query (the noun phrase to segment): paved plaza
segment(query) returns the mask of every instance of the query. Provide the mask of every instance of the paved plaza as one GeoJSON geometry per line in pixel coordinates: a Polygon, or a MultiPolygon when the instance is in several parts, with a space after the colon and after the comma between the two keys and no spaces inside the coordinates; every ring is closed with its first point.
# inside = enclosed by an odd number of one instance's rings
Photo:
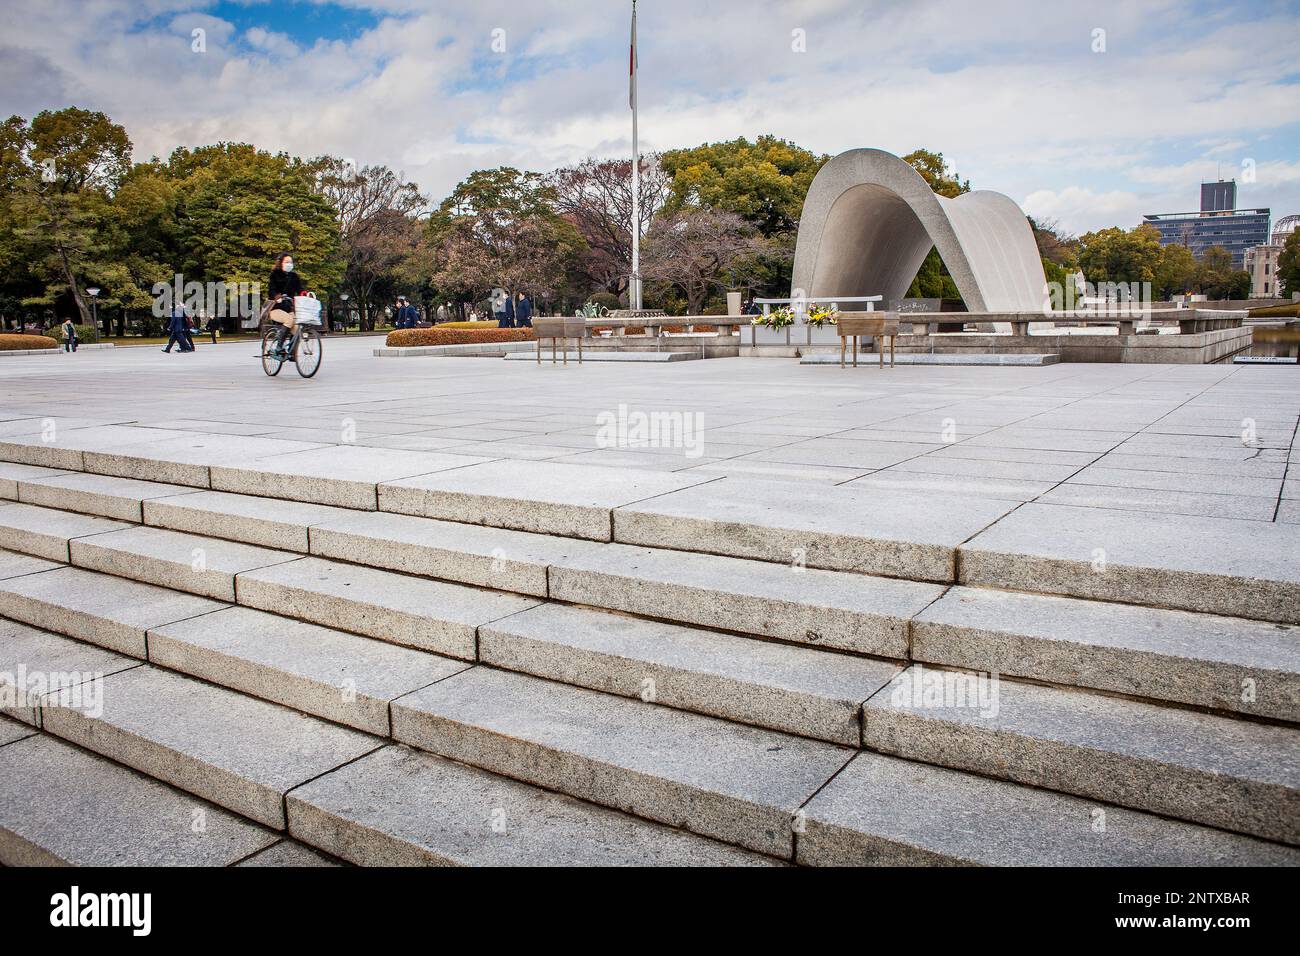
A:
{"type": "MultiPolygon", "coordinates": [[[[38,419],[53,417],[65,428],[130,423],[176,432],[231,437],[208,446],[223,458],[265,457],[339,444],[494,459],[621,467],[702,476],[807,482],[861,491],[909,491],[934,496],[972,496],[1014,503],[1033,502],[1153,515],[1200,516],[1259,522],[1300,522],[1300,475],[1294,467],[1300,388],[1291,369],[1065,364],[1040,368],[819,368],[779,359],[727,359],[657,365],[536,366],[487,358],[395,360],[372,357],[376,339],[332,337],[320,378],[302,382],[289,367],[278,379],[263,377],[250,345],[204,347],[192,356],[163,356],[146,347],[4,361],[0,435],[40,432],[38,419]],[[669,412],[656,442],[636,447],[636,432],[610,430],[623,405],[626,417],[669,412]]],[[[387,461],[378,453],[369,460],[383,474],[387,461]]],[[[416,467],[416,459],[386,467],[416,467]]]]}
{"type": "Polygon", "coordinates": [[[1040,367],[844,369],[757,358],[556,366],[482,358],[379,358],[372,338],[330,338],[318,377],[265,376],[250,345],[216,345],[180,357],[138,347],[0,361],[0,858],[4,863],[851,865],[875,864],[1296,865],[1300,859],[1300,487],[1293,464],[1300,400],[1294,370],[1250,367],[1062,364],[1040,367]],[[82,674],[56,692],[28,676],[82,674]],[[211,829],[188,829],[197,805],[211,829]]]}

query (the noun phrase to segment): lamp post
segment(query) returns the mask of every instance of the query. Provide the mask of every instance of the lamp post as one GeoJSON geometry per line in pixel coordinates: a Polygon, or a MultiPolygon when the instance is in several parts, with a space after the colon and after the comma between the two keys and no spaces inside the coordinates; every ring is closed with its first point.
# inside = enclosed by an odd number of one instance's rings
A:
{"type": "Polygon", "coordinates": [[[343,332],[346,333],[350,318],[348,308],[349,294],[345,293],[340,293],[340,299],[343,305],[343,310],[344,314],[343,319],[343,332]]]}
{"type": "Polygon", "coordinates": [[[92,300],[92,320],[97,334],[99,330],[97,316],[97,296],[101,290],[97,287],[90,287],[85,290],[92,300]]]}

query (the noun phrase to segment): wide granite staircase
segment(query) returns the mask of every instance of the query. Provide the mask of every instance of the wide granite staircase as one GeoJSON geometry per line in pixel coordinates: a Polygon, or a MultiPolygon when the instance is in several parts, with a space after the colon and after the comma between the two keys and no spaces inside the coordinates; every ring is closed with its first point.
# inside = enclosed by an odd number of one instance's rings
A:
{"type": "Polygon", "coordinates": [[[547,463],[485,462],[404,478],[303,453],[217,464],[190,450],[154,456],[125,432],[91,449],[0,442],[0,671],[8,717],[0,719],[0,863],[118,864],[917,864],[1300,864],[1300,583],[1294,527],[1203,518],[1169,522],[1097,509],[845,490],[828,500],[795,483],[717,479],[547,463]]]}

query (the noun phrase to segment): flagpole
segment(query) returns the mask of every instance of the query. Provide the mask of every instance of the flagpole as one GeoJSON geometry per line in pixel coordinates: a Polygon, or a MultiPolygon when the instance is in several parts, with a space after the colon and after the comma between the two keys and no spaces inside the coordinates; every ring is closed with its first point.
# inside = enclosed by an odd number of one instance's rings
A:
{"type": "Polygon", "coordinates": [[[642,307],[641,287],[639,263],[640,200],[639,191],[639,153],[637,111],[637,75],[638,69],[636,45],[636,0],[632,0],[632,18],[630,64],[630,103],[632,111],[632,191],[631,232],[632,236],[631,283],[629,299],[630,308],[639,311],[642,307]]]}

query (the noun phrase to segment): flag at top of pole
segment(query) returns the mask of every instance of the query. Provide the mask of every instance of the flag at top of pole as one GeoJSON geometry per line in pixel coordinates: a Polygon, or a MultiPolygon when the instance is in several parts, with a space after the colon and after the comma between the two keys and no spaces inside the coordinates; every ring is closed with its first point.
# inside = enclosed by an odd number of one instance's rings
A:
{"type": "Polygon", "coordinates": [[[629,305],[634,310],[642,310],[641,282],[639,268],[640,212],[639,189],[639,151],[637,117],[637,74],[638,68],[636,38],[636,0],[633,0],[629,66],[629,105],[632,111],[632,201],[630,230],[631,234],[631,274],[629,278],[629,305]]]}

